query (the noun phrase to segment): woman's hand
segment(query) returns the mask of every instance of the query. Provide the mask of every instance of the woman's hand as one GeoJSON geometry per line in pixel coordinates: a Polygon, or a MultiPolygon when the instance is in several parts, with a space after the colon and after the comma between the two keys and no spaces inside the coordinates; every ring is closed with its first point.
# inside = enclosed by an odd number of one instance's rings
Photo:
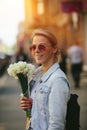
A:
{"type": "Polygon", "coordinates": [[[24,110],[25,110],[29,108],[32,108],[32,104],[33,100],[30,98],[23,97],[21,98],[20,99],[20,105],[23,111],[24,110]]]}

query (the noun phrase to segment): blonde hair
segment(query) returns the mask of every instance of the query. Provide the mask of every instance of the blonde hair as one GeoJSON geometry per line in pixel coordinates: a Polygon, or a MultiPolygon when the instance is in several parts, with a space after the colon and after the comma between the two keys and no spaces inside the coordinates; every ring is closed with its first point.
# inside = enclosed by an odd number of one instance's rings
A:
{"type": "Polygon", "coordinates": [[[58,45],[57,42],[57,40],[53,33],[52,34],[49,30],[41,29],[37,29],[33,32],[32,37],[32,41],[35,35],[42,35],[46,37],[47,39],[48,37],[48,39],[52,45],[53,46],[58,45]]]}

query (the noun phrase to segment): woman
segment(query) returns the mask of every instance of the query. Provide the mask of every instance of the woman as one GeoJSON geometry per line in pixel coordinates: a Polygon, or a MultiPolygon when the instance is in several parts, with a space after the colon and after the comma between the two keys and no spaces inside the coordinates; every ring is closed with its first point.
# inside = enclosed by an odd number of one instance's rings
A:
{"type": "Polygon", "coordinates": [[[32,105],[32,112],[31,125],[31,129],[36,130],[63,130],[65,129],[66,117],[67,103],[69,99],[70,95],[69,86],[67,79],[65,75],[60,68],[58,62],[58,44],[56,39],[54,35],[50,32],[46,30],[41,29],[34,31],[32,38],[32,44],[30,48],[30,50],[36,62],[36,63],[40,65],[36,70],[32,78],[35,82],[32,88],[31,93],[31,98],[28,98],[22,97],[20,101],[21,108],[24,110],[31,107],[32,105]]]}

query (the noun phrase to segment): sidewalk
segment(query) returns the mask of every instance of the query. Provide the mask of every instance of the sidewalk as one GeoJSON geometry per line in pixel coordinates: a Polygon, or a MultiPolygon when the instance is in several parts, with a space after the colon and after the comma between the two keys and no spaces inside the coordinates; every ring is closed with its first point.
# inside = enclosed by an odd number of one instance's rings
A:
{"type": "Polygon", "coordinates": [[[25,114],[21,109],[19,105],[20,94],[21,92],[19,84],[16,79],[13,78],[8,76],[9,75],[4,75],[0,80],[0,130],[24,130],[25,128],[25,114]]]}
{"type": "Polygon", "coordinates": [[[70,73],[68,75],[69,81],[70,79],[71,87],[71,91],[72,93],[76,93],[79,97],[78,96],[78,101],[80,105],[80,130],[87,130],[87,122],[86,124],[87,120],[87,71],[84,71],[83,73],[82,71],[80,83],[80,87],[81,88],[77,89],[74,87],[74,83],[72,77],[70,73]]]}

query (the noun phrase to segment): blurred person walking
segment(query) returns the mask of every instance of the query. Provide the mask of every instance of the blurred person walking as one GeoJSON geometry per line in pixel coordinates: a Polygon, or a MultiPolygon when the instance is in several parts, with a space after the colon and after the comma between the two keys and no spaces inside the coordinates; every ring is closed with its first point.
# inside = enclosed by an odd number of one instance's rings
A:
{"type": "Polygon", "coordinates": [[[17,39],[17,41],[16,46],[17,44],[17,49],[15,53],[15,58],[16,62],[20,61],[24,61],[28,62],[33,63],[33,59],[32,59],[31,55],[28,55],[29,52],[27,51],[27,47],[29,47],[29,45],[31,42],[29,35],[25,32],[18,34],[17,39]]]}
{"type": "Polygon", "coordinates": [[[19,48],[15,55],[16,59],[16,62],[20,61],[24,61],[28,62],[28,57],[26,53],[24,51],[23,47],[19,47],[19,48]]]}
{"type": "Polygon", "coordinates": [[[70,58],[71,64],[71,71],[73,79],[75,84],[75,88],[79,88],[80,86],[80,75],[82,71],[83,61],[83,49],[80,47],[78,42],[75,43],[77,44],[74,44],[69,48],[68,53],[68,57],[70,58]]]}
{"type": "Polygon", "coordinates": [[[59,63],[60,67],[66,75],[67,73],[67,54],[65,50],[66,49],[61,49],[60,52],[60,58],[59,63]]]}

